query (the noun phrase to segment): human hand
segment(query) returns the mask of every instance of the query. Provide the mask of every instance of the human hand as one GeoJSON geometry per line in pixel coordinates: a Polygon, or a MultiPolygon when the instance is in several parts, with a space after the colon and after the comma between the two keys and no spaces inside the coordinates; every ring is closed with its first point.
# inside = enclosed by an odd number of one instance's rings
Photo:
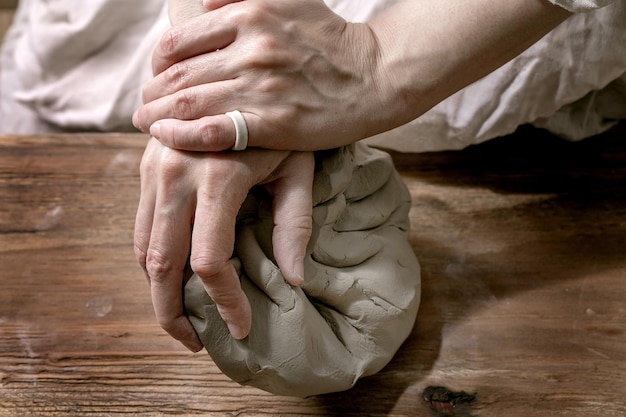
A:
{"type": "Polygon", "coordinates": [[[253,185],[262,184],[273,198],[274,229],[272,238],[274,255],[284,277],[291,285],[300,285],[303,281],[303,259],[311,232],[312,190],[314,163],[312,153],[258,150],[249,150],[243,152],[195,153],[171,149],[152,138],[147,145],[141,164],[141,194],[135,226],[135,254],[150,284],[154,309],[159,325],[193,352],[202,349],[202,345],[183,311],[182,289],[187,261],[217,305],[219,312],[235,338],[242,340],[250,331],[251,315],[249,303],[241,289],[238,277],[230,261],[233,252],[236,216],[253,185]]]}
{"type": "Polygon", "coordinates": [[[233,123],[224,113],[237,109],[243,113],[249,129],[249,146],[273,149],[309,150],[333,148],[350,143],[387,129],[386,106],[381,104],[379,78],[377,70],[378,45],[376,40],[366,24],[350,24],[335,14],[320,0],[252,0],[236,2],[225,0],[204,0],[208,13],[179,22],[164,35],[153,56],[153,71],[156,77],[148,82],[143,91],[144,104],[134,115],[133,122],[141,131],[148,131],[167,146],[188,150],[217,151],[232,148],[236,135],[233,123]]]}

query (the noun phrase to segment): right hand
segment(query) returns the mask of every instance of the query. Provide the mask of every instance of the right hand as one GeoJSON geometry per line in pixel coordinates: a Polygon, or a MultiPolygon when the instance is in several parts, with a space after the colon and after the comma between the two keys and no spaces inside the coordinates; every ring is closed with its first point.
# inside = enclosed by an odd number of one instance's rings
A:
{"type": "Polygon", "coordinates": [[[381,102],[381,78],[377,67],[379,56],[377,40],[367,25],[348,23],[332,11],[320,0],[257,0],[251,1],[205,0],[204,4],[209,11],[199,16],[179,22],[165,33],[153,56],[154,79],[148,82],[143,91],[144,104],[134,115],[133,122],[141,131],[148,131],[167,146],[178,149],[198,151],[217,151],[229,149],[234,145],[235,131],[232,122],[224,113],[234,110],[241,110],[247,122],[249,131],[249,146],[269,149],[314,150],[333,148],[354,142],[390,127],[384,116],[392,110],[381,102]]]}

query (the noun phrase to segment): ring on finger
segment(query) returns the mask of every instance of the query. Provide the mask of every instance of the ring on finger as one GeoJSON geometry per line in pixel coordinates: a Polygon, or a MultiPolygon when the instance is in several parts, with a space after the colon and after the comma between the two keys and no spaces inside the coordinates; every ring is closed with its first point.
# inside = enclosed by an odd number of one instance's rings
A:
{"type": "Polygon", "coordinates": [[[225,113],[233,122],[235,127],[236,135],[235,142],[231,149],[235,151],[240,151],[245,150],[248,144],[248,130],[246,121],[244,117],[240,111],[236,110],[225,113]]]}

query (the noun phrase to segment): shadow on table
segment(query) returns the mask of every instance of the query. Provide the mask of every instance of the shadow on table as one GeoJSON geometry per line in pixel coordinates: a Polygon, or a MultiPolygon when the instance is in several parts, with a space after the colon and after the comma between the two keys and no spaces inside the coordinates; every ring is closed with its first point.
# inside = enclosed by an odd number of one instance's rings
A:
{"type": "MultiPolygon", "coordinates": [[[[413,201],[411,241],[422,266],[422,304],[414,331],[390,364],[380,374],[361,380],[351,391],[316,397],[315,401],[328,410],[328,415],[383,416],[395,410],[397,401],[410,386],[422,384],[438,359],[444,326],[464,319],[475,309],[505,296],[624,265],[623,245],[626,240],[626,146],[626,124],[606,134],[578,143],[566,142],[538,129],[523,127],[513,135],[470,147],[462,151],[419,154],[392,154],[397,166],[410,187],[415,184],[427,185],[435,194],[421,193],[413,201]],[[450,196],[442,197],[436,191],[452,188],[484,190],[500,198],[516,197],[520,203],[498,207],[468,207],[458,210],[450,196]],[[431,215],[443,223],[441,229],[422,233],[433,219],[431,215]],[[564,261],[558,274],[543,266],[564,261]],[[485,235],[506,243],[485,246],[485,235]]],[[[470,197],[467,204],[474,204],[470,197]]]]}

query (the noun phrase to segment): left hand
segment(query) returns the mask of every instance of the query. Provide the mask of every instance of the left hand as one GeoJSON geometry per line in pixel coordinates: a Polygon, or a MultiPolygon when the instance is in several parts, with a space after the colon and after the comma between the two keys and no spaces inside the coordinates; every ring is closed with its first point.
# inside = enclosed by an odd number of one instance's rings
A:
{"type": "Polygon", "coordinates": [[[380,79],[377,69],[378,45],[367,25],[348,23],[329,9],[322,0],[251,0],[235,2],[224,0],[204,0],[208,13],[178,23],[165,33],[153,56],[154,79],[148,82],[143,91],[144,104],[134,115],[133,122],[141,131],[148,131],[167,146],[183,150],[217,151],[232,148],[236,132],[232,122],[224,113],[238,109],[245,117],[249,132],[249,146],[271,149],[312,150],[333,148],[348,144],[388,128],[382,120],[388,107],[381,104],[380,79]]]}
{"type": "Polygon", "coordinates": [[[277,264],[286,280],[294,285],[302,285],[304,270],[303,261],[312,226],[312,187],[314,164],[312,153],[259,150],[248,150],[243,152],[196,153],[179,151],[166,147],[155,139],[151,139],[146,148],[141,165],[141,194],[135,227],[135,254],[150,283],[154,309],[159,323],[167,332],[193,351],[201,350],[202,345],[188,319],[184,316],[182,295],[183,277],[188,258],[192,269],[202,281],[205,288],[216,304],[219,312],[235,338],[242,339],[249,333],[251,321],[250,307],[230,260],[233,252],[236,217],[251,187],[261,183],[273,197],[274,228],[272,237],[274,254],[277,264]]]}

